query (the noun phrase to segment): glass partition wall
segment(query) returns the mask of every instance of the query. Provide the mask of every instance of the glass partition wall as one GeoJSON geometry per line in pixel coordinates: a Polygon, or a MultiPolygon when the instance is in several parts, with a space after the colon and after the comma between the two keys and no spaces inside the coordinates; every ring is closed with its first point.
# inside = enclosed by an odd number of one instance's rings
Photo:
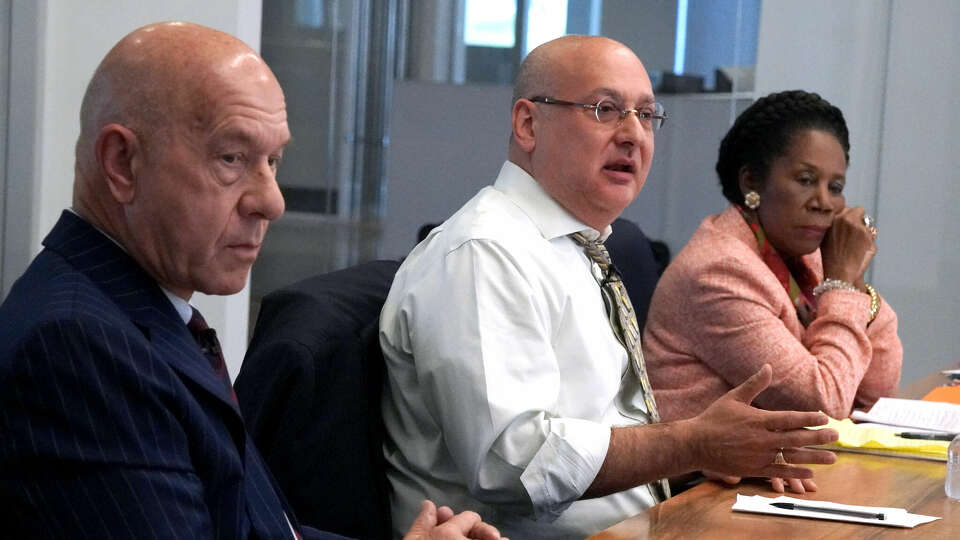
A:
{"type": "Polygon", "coordinates": [[[289,126],[294,137],[285,152],[278,179],[288,209],[282,218],[272,225],[251,277],[251,321],[255,320],[260,298],[271,290],[315,274],[341,268],[376,256],[380,219],[383,213],[384,173],[389,141],[388,105],[391,100],[396,50],[395,34],[399,19],[396,0],[278,0],[263,3],[262,55],[272,68],[285,92],[289,126]]]}
{"type": "Polygon", "coordinates": [[[643,61],[671,118],[658,136],[655,161],[644,191],[624,215],[638,222],[651,237],[664,239],[675,253],[686,241],[701,217],[724,207],[712,170],[717,144],[737,112],[749,103],[761,0],[273,0],[263,3],[262,53],[284,87],[293,139],[284,156],[278,179],[287,202],[287,213],[272,226],[252,275],[252,322],[264,293],[302,278],[376,258],[400,258],[414,246],[421,225],[444,220],[482,186],[491,182],[505,156],[509,130],[510,87],[518,64],[533,47],[567,33],[605,35],[629,45],[643,61]]]}

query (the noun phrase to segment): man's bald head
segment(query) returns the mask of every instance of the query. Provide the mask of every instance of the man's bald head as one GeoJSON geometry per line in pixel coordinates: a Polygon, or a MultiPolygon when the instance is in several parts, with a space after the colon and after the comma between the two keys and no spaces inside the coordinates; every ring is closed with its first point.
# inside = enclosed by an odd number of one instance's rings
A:
{"type": "Polygon", "coordinates": [[[85,175],[96,175],[97,166],[94,147],[101,128],[110,123],[120,124],[130,129],[147,142],[161,140],[173,123],[183,119],[182,114],[192,115],[203,111],[203,78],[197,75],[216,71],[219,64],[247,56],[253,61],[262,62],[253,50],[233,36],[207,27],[185,22],[165,22],[142,27],[128,34],[113,47],[98,66],[85,92],[80,112],[81,130],[76,149],[77,172],[85,175]]]}
{"type": "Polygon", "coordinates": [[[508,158],[532,176],[554,200],[587,225],[601,231],[636,197],[642,187],[650,167],[654,143],[651,123],[641,117],[655,108],[654,96],[649,78],[639,58],[625,45],[604,37],[570,35],[553,40],[534,49],[520,66],[515,84],[511,118],[513,127],[508,158]],[[602,101],[606,109],[638,112],[601,122],[595,110],[602,101]]]}
{"type": "Polygon", "coordinates": [[[589,59],[594,54],[599,54],[602,49],[614,47],[630,50],[625,46],[614,40],[600,36],[567,35],[547,42],[533,49],[520,64],[515,80],[512,101],[516,103],[517,99],[551,95],[555,93],[560,82],[576,73],[579,63],[589,59]]]}
{"type": "Polygon", "coordinates": [[[274,75],[258,55],[239,40],[227,34],[195,24],[175,22],[145,26],[124,37],[104,58],[90,81],[81,109],[81,133],[77,141],[74,207],[79,214],[113,238],[165,289],[186,299],[196,290],[211,294],[231,294],[242,289],[269,223],[283,213],[284,203],[276,181],[277,166],[290,136],[283,93],[274,75]]]}

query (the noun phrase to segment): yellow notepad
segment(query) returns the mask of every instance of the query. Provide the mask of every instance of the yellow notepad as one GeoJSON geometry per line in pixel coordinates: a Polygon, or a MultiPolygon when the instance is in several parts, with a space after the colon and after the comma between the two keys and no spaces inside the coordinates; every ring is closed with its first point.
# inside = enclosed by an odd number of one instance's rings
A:
{"type": "Polygon", "coordinates": [[[839,440],[823,447],[833,450],[857,452],[873,454],[926,459],[942,461],[947,461],[948,441],[939,441],[904,439],[895,434],[910,429],[893,427],[889,428],[869,427],[862,427],[855,424],[849,419],[837,420],[831,418],[827,425],[811,429],[830,428],[837,430],[839,434],[839,440]]]}

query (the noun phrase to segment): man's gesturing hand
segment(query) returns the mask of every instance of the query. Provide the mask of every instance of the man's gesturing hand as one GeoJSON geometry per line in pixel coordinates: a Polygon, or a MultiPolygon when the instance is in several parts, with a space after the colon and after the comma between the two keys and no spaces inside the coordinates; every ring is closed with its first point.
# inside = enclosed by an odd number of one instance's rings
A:
{"type": "Polygon", "coordinates": [[[766,364],[757,373],[719,399],[698,416],[687,421],[688,437],[692,444],[693,457],[700,468],[735,476],[763,476],[785,478],[811,478],[814,474],[810,469],[793,465],[799,463],[831,464],[837,459],[831,451],[805,449],[804,446],[825,444],[838,440],[837,432],[831,429],[809,430],[803,428],[827,424],[827,415],[815,412],[765,411],[749,406],[754,398],[770,384],[773,369],[766,364]],[[775,456],[781,448],[788,464],[774,464],[775,456]]]}

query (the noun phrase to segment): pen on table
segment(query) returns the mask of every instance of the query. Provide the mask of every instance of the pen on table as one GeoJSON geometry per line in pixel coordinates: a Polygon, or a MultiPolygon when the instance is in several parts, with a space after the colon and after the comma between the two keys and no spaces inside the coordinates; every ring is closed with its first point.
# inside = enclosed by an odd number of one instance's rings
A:
{"type": "Polygon", "coordinates": [[[937,433],[915,432],[903,432],[895,434],[901,438],[910,439],[945,441],[951,441],[958,435],[955,433],[937,433]]]}
{"type": "Polygon", "coordinates": [[[775,507],[788,510],[797,510],[824,513],[869,519],[885,520],[884,513],[877,513],[851,510],[819,507],[803,505],[783,502],[769,503],[775,507]]]}

